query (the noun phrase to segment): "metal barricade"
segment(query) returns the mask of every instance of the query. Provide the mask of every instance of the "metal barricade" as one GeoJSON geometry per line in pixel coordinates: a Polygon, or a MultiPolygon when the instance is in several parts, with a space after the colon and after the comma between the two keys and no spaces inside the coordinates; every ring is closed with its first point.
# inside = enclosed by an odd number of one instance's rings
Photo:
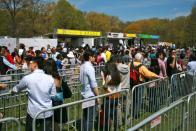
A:
{"type": "Polygon", "coordinates": [[[19,81],[26,75],[29,73],[19,73],[17,74],[12,74],[0,75],[0,82],[8,82],[13,81],[11,82],[19,81]]]}
{"type": "Polygon", "coordinates": [[[30,73],[30,70],[28,69],[19,69],[17,70],[11,69],[7,71],[6,74],[17,74],[26,73],[26,74],[30,73]]]}
{"type": "MultiPolygon", "coordinates": [[[[19,119],[24,119],[26,117],[27,103],[28,98],[27,97],[27,91],[24,91],[18,94],[14,95],[13,95],[9,93],[0,94],[0,112],[4,114],[5,117],[15,117],[19,119]]],[[[75,82],[73,83],[68,83],[68,85],[73,94],[71,98],[65,99],[65,103],[69,103],[83,99],[81,97],[82,84],[79,82],[75,82]]],[[[97,81],[100,81],[100,79],[97,79],[97,81]]]]}
{"type": "Polygon", "coordinates": [[[164,78],[166,79],[158,79],[141,84],[134,86],[131,91],[131,113],[130,115],[131,123],[132,126],[140,122],[141,120],[146,118],[152,114],[163,108],[167,106],[169,102],[169,82],[168,78],[164,78]]]}
{"type": "Polygon", "coordinates": [[[33,120],[33,131],[35,131],[39,128],[43,131],[48,131],[46,130],[52,129],[52,131],[57,130],[61,131],[62,130],[67,130],[65,131],[74,130],[81,131],[79,130],[85,131],[89,130],[89,131],[94,129],[98,131],[107,130],[126,130],[127,113],[128,109],[123,109],[121,105],[125,102],[128,97],[129,91],[127,90],[123,90],[118,92],[106,94],[95,97],[89,98],[67,104],[65,104],[51,108],[51,109],[44,110],[38,113],[37,114],[33,120]],[[96,100],[98,99],[102,102],[101,106],[103,107],[99,111],[97,107],[96,109],[96,100]],[[45,118],[44,116],[50,111],[54,112],[54,115],[50,118],[45,118]],[[41,116],[46,119],[39,119],[41,116]],[[121,97],[117,97],[117,96],[121,96],[121,97]]]}
{"type": "Polygon", "coordinates": [[[186,105],[186,101],[182,99],[180,99],[171,105],[155,113],[149,117],[143,120],[138,124],[127,130],[130,131],[137,131],[135,130],[142,131],[182,131],[186,128],[184,126],[186,122],[185,119],[186,109],[184,105],[186,105]]]}
{"type": "Polygon", "coordinates": [[[196,76],[191,75],[187,72],[183,72],[179,73],[172,75],[171,80],[171,102],[173,102],[189,94],[194,92],[196,88],[194,88],[195,84],[194,86],[194,80],[196,76]]]}
{"type": "Polygon", "coordinates": [[[95,70],[96,77],[101,77],[101,72],[105,67],[105,65],[97,65],[99,66],[94,66],[95,70]]]}
{"type": "Polygon", "coordinates": [[[1,112],[4,116],[5,117],[14,117],[18,119],[24,119],[26,117],[27,103],[27,93],[28,92],[24,91],[16,95],[9,94],[11,93],[0,94],[0,114],[1,112]]]}
{"type": "MultiPolygon", "coordinates": [[[[77,82],[79,81],[80,69],[80,67],[78,66],[74,68],[63,69],[59,69],[58,71],[60,75],[61,76],[68,82],[74,82],[72,81],[77,82]]],[[[101,77],[101,72],[105,67],[105,65],[97,65],[99,66],[94,66],[95,70],[96,79],[97,78],[101,77]]]]}
{"type": "Polygon", "coordinates": [[[0,130],[3,131],[11,131],[9,130],[13,131],[17,131],[15,130],[20,131],[21,131],[21,127],[20,123],[18,119],[11,117],[6,118],[0,119],[0,130]]]}
{"type": "Polygon", "coordinates": [[[192,94],[188,97],[188,99],[187,104],[188,102],[187,106],[189,107],[187,107],[188,113],[188,118],[187,122],[188,120],[187,127],[187,131],[195,131],[196,129],[196,92],[192,94]]]}
{"type": "Polygon", "coordinates": [[[4,75],[0,75],[0,83],[7,84],[8,87],[2,90],[0,90],[0,94],[6,93],[11,89],[17,84],[18,84],[21,79],[26,75],[28,75],[26,73],[23,73],[19,74],[14,74],[4,75]]]}

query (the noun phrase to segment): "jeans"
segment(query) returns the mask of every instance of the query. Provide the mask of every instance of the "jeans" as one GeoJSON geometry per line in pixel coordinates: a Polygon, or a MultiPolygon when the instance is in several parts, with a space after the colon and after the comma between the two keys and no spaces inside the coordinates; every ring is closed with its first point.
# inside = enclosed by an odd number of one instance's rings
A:
{"type": "Polygon", "coordinates": [[[105,131],[108,131],[110,126],[110,120],[114,121],[113,122],[114,127],[114,131],[118,130],[118,121],[117,123],[118,118],[117,111],[117,107],[119,102],[118,98],[116,99],[111,99],[107,98],[104,105],[105,106],[104,111],[105,109],[105,131]]]}
{"type": "Polygon", "coordinates": [[[142,87],[138,87],[137,89],[136,87],[133,93],[133,99],[132,97],[133,101],[133,106],[132,104],[133,108],[133,114],[132,114],[135,119],[139,118],[140,117],[140,113],[142,108],[143,99],[142,101],[143,98],[142,98],[144,94],[144,88],[142,87]]]}
{"type": "MultiPolygon", "coordinates": [[[[36,121],[36,125],[39,124],[40,126],[39,130],[42,131],[48,131],[52,131],[52,117],[48,117],[50,118],[45,118],[45,122],[44,121],[44,119],[37,119],[36,121]],[[44,129],[44,123],[45,123],[45,130],[44,129]]],[[[33,119],[28,113],[26,119],[26,124],[25,131],[32,131],[32,127],[33,119]]]]}
{"type": "Polygon", "coordinates": [[[95,111],[96,107],[95,109],[96,106],[93,106],[83,109],[83,130],[81,131],[93,131],[93,127],[94,121],[95,115],[96,117],[95,111]]]}

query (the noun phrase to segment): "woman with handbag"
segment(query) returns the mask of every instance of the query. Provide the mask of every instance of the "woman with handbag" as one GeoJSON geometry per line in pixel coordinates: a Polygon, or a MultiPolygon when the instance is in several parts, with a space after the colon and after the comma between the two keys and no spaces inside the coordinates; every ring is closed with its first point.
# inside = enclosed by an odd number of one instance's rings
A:
{"type": "Polygon", "coordinates": [[[112,120],[114,127],[114,131],[118,130],[118,123],[117,121],[119,116],[118,115],[117,111],[119,104],[120,93],[115,93],[116,92],[121,90],[120,85],[121,80],[120,75],[120,74],[115,63],[109,63],[106,67],[105,71],[102,72],[103,80],[104,87],[105,93],[114,93],[114,94],[108,96],[105,100],[103,104],[104,104],[103,110],[105,113],[105,130],[108,130],[110,128],[111,120],[112,120]]]}
{"type": "MultiPolygon", "coordinates": [[[[61,84],[62,86],[62,79],[59,74],[57,70],[57,67],[55,61],[51,58],[50,58],[46,61],[45,65],[44,70],[46,74],[50,75],[54,78],[57,94],[56,96],[52,97],[53,105],[53,106],[57,106],[63,104],[64,100],[63,90],[61,84]]],[[[62,108],[62,117],[59,115],[61,115],[61,109],[58,109],[54,110],[54,129],[55,131],[59,131],[60,130],[59,125],[59,124],[66,123],[67,121],[67,112],[66,108],[62,108]],[[62,118],[62,121],[61,119],[62,118]],[[60,123],[61,122],[63,123],[60,123]]]]}

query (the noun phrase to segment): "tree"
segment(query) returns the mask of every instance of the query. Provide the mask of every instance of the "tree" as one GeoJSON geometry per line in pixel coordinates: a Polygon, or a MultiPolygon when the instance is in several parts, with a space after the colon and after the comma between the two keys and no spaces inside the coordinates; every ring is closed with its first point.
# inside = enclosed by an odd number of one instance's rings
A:
{"type": "Polygon", "coordinates": [[[9,15],[7,11],[5,10],[0,10],[0,36],[5,36],[10,35],[9,28],[10,21],[9,20],[7,17],[9,15]]]}
{"type": "Polygon", "coordinates": [[[187,42],[187,46],[195,45],[196,43],[196,4],[195,4],[192,9],[191,13],[188,17],[187,20],[187,24],[185,30],[185,37],[187,42]]]}
{"type": "Polygon", "coordinates": [[[18,13],[22,10],[29,7],[30,5],[31,7],[39,2],[39,0],[0,0],[0,5],[1,9],[7,10],[9,13],[11,21],[12,29],[12,33],[11,33],[14,37],[17,36],[17,23],[16,18],[18,13]]]}
{"type": "Polygon", "coordinates": [[[53,13],[52,14],[52,28],[57,28],[74,29],[86,29],[88,25],[87,24],[84,17],[83,13],[80,11],[79,11],[70,4],[65,0],[59,0],[57,4],[54,9],[53,13]]]}

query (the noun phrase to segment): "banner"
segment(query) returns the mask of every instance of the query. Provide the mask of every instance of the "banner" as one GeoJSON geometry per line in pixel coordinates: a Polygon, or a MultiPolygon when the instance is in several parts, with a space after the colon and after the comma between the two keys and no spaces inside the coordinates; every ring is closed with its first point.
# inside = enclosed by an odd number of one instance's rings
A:
{"type": "Polygon", "coordinates": [[[36,38],[20,38],[19,41],[19,43],[24,44],[27,50],[28,50],[29,47],[34,47],[34,50],[41,50],[42,47],[45,47],[46,49],[47,45],[50,45],[51,49],[52,47],[56,47],[57,45],[57,39],[50,39],[36,38]]]}
{"type": "Polygon", "coordinates": [[[101,36],[101,32],[86,31],[74,30],[61,29],[57,29],[57,32],[56,33],[60,35],[65,35],[80,36],[95,36],[93,37],[97,36],[101,36]]]}

